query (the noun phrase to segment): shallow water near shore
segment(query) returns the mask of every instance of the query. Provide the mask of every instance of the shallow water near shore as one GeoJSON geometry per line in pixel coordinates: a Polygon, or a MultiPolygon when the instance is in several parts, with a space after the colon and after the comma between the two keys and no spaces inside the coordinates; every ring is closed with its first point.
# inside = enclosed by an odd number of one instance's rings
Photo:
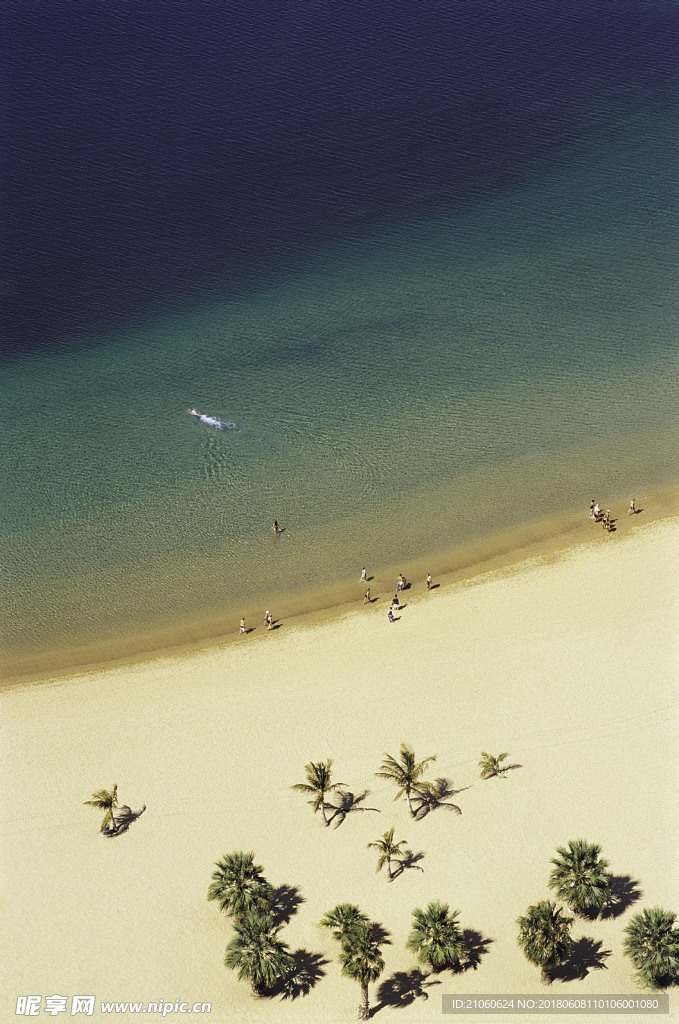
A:
{"type": "MultiPolygon", "coordinates": [[[[453,197],[432,199],[430,180],[378,223],[369,223],[377,194],[366,190],[364,224],[356,200],[347,236],[298,246],[292,259],[278,252],[261,275],[247,274],[236,289],[233,274],[211,272],[209,296],[179,295],[172,314],[161,301],[134,318],[134,326],[88,324],[69,340],[61,320],[39,345],[16,346],[5,368],[0,468],[9,484],[2,510],[4,651],[11,661],[121,640],[190,629],[209,620],[235,630],[241,611],[343,587],[367,565],[371,573],[431,556],[433,570],[452,549],[586,507],[591,497],[619,510],[633,496],[679,480],[676,236],[679,207],[673,173],[676,118],[661,78],[649,80],[635,92],[596,91],[571,101],[571,121],[555,149],[523,150],[521,170],[507,183],[489,158],[480,187],[461,182],[453,197]],[[186,414],[192,407],[240,428],[220,431],[186,414]],[[284,527],[277,537],[270,531],[274,518],[284,527]]],[[[547,105],[543,130],[553,130],[556,107],[547,105]]]]}

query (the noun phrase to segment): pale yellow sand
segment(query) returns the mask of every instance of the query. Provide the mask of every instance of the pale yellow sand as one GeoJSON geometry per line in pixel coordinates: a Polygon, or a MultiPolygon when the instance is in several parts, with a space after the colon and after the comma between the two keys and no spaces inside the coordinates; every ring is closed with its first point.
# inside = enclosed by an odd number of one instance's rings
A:
{"type": "MultiPolygon", "coordinates": [[[[677,686],[679,675],[679,520],[669,519],[608,536],[595,533],[591,545],[426,594],[420,585],[407,592],[401,620],[389,626],[384,600],[329,622],[256,633],[227,647],[3,691],[2,857],[5,916],[1,936],[3,970],[0,1022],[15,1020],[17,995],[96,995],[97,999],[210,1001],[210,1022],[333,1022],[353,1019],[360,986],[340,976],[336,943],[316,926],[323,913],[341,901],[354,901],[390,932],[383,982],[416,966],[405,946],[412,908],[440,898],[461,911],[461,923],[491,941],[477,971],[437,976],[406,1006],[381,1005],[378,1021],[421,1022],[441,1020],[441,994],[545,993],[549,995],[636,992],[621,947],[622,930],[636,909],[658,905],[678,911],[677,686]],[[232,925],[204,898],[214,861],[229,851],[253,849],[272,884],[297,886],[305,901],[284,931],[289,944],[325,957],[322,977],[308,995],[292,1000],[258,1000],[221,963],[232,925]],[[644,895],[619,918],[574,924],[574,937],[588,937],[601,954],[603,967],[545,990],[516,945],[516,919],[529,904],[550,896],[545,884],[556,846],[580,837],[600,843],[614,874],[633,878],[644,895]],[[432,775],[450,779],[461,815],[440,808],[416,823],[375,772],[386,750],[395,754],[406,739],[420,756],[438,754],[432,775]],[[290,785],[304,779],[304,762],[329,758],[335,761],[336,777],[358,795],[368,788],[364,813],[351,813],[337,829],[325,827],[290,785]],[[122,802],[149,809],[123,836],[110,840],[98,836],[99,812],[82,805],[94,790],[116,783],[122,802]],[[392,826],[422,858],[423,871],[410,870],[391,883],[375,872],[376,854],[365,845],[392,826]],[[503,780],[480,781],[477,765],[481,750],[508,751],[518,767],[503,780]]],[[[96,1011],[90,1019],[134,1019],[96,1011]]],[[[372,1005],[380,1005],[379,984],[372,986],[372,1005]]]]}

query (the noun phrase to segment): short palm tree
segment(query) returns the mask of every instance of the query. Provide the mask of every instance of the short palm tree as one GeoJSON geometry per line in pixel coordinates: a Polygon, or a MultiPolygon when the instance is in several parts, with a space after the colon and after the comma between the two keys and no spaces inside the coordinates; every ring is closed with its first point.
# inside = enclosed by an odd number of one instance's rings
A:
{"type": "Polygon", "coordinates": [[[482,758],[478,763],[481,768],[480,778],[487,779],[494,777],[506,778],[505,774],[509,767],[500,765],[502,761],[509,757],[509,753],[504,753],[494,756],[482,751],[482,758]]]}
{"type": "Polygon", "coordinates": [[[207,895],[208,901],[216,901],[223,912],[231,914],[236,921],[243,920],[247,914],[267,911],[273,895],[273,890],[262,874],[262,867],[254,863],[254,852],[236,852],[225,856],[216,863],[207,895]]]}
{"type": "Polygon", "coordinates": [[[225,966],[237,970],[239,980],[250,980],[254,994],[261,995],[270,990],[287,974],[293,963],[293,958],[286,943],[278,937],[280,929],[274,926],[272,918],[267,914],[247,914],[244,918],[234,923],[235,935],[227,946],[224,960],[225,966]]]}
{"type": "Polygon", "coordinates": [[[394,833],[395,829],[391,828],[390,830],[386,831],[380,839],[367,844],[367,848],[375,848],[380,854],[376,869],[378,873],[386,863],[388,868],[389,878],[393,880],[394,874],[392,867],[392,859],[398,858],[401,853],[400,847],[406,844],[406,840],[402,840],[394,844],[394,833]]]}
{"type": "Polygon", "coordinates": [[[601,847],[597,844],[591,844],[582,839],[569,842],[567,847],[557,847],[558,857],[552,859],[550,863],[554,865],[548,881],[549,886],[556,894],[574,912],[582,915],[593,909],[599,911],[611,898],[611,883],[610,876],[606,871],[609,862],[600,857],[601,847]]]}
{"type": "Polygon", "coordinates": [[[374,774],[378,777],[389,780],[398,786],[398,790],[394,800],[404,795],[411,815],[416,816],[411,801],[411,793],[417,789],[431,791],[431,785],[423,780],[422,776],[428,765],[436,760],[436,756],[428,757],[418,763],[415,759],[414,751],[406,744],[402,744],[400,749],[399,760],[388,754],[384,754],[384,760],[379,770],[374,774]]]}
{"type": "Polygon", "coordinates": [[[356,925],[368,922],[368,918],[358,907],[352,904],[339,904],[333,910],[326,913],[320,922],[320,926],[331,930],[334,938],[342,943],[345,936],[350,929],[356,925]]]}
{"type": "Polygon", "coordinates": [[[325,797],[327,793],[341,788],[344,784],[331,782],[332,775],[331,770],[332,758],[326,762],[310,763],[305,766],[307,782],[296,784],[291,787],[295,791],[314,796],[313,807],[314,814],[321,809],[323,819],[326,826],[330,824],[325,812],[325,797]]]}
{"type": "Polygon", "coordinates": [[[551,901],[543,901],[528,908],[526,916],[518,918],[519,930],[518,943],[526,958],[541,969],[542,982],[551,983],[550,969],[561,963],[569,953],[573,945],[573,941],[570,935],[573,919],[565,917],[561,908],[551,901]]]}
{"type": "Polygon", "coordinates": [[[104,832],[114,816],[114,810],[118,806],[117,793],[117,783],[110,792],[104,789],[94,793],[91,799],[83,803],[105,811],[105,814],[100,827],[100,831],[104,832]]]}
{"type": "Polygon", "coordinates": [[[430,967],[432,972],[455,967],[466,959],[467,951],[465,940],[457,921],[459,911],[450,912],[448,904],[433,901],[423,910],[416,908],[412,913],[414,924],[405,947],[415,952],[419,963],[430,967]]]}
{"type": "Polygon", "coordinates": [[[679,930],[675,925],[676,914],[656,907],[638,912],[624,930],[623,950],[626,955],[630,957],[635,968],[637,978],[641,984],[654,988],[661,987],[675,979],[679,971],[679,930]]]}
{"type": "Polygon", "coordinates": [[[368,1020],[370,1016],[369,993],[369,984],[377,980],[382,972],[385,965],[378,940],[375,938],[373,925],[368,922],[362,922],[355,925],[345,934],[339,959],[342,966],[342,974],[357,981],[362,986],[362,1001],[358,1008],[357,1019],[368,1020]]]}

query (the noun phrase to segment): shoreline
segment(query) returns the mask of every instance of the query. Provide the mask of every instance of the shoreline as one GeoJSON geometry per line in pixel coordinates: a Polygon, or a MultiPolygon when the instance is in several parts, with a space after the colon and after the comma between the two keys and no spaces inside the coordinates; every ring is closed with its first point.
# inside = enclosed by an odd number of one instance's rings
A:
{"type": "MultiPolygon", "coordinates": [[[[360,993],[340,972],[337,943],[317,922],[337,903],[353,902],[387,931],[384,974],[370,990],[382,1024],[420,1024],[439,1019],[443,992],[470,997],[539,992],[539,970],[527,962],[517,944],[516,917],[550,893],[550,861],[558,847],[578,838],[599,844],[616,881],[617,903],[610,915],[573,921],[574,956],[556,972],[550,992],[557,998],[621,993],[642,996],[623,948],[624,930],[640,909],[677,905],[677,701],[679,518],[640,523],[619,540],[596,531],[590,544],[574,545],[428,593],[417,587],[393,626],[378,606],[273,634],[119,668],[3,691],[2,739],[8,780],[2,795],[6,904],[7,1020],[15,1010],[17,992],[97,992],[100,1000],[147,1001],[170,996],[212,1003],[211,1021],[226,1024],[333,1024],[352,1013],[360,993]],[[252,848],[270,883],[291,898],[282,934],[300,963],[294,995],[253,1001],[250,988],[222,963],[234,926],[204,897],[217,858],[252,848]],[[422,979],[407,943],[413,909],[437,898],[451,905],[479,952],[475,969],[422,979]],[[406,740],[420,757],[437,757],[428,777],[440,780],[457,812],[441,805],[415,820],[388,781],[375,776],[382,758],[406,740]],[[350,797],[347,813],[326,829],[301,794],[292,791],[309,761],[328,758],[350,797]],[[123,836],[101,840],[100,817],[82,803],[99,787],[115,785],[132,809],[147,808],[123,836]],[[420,866],[388,882],[368,844],[392,826],[420,866]],[[483,751],[508,751],[514,768],[504,780],[479,778],[478,758],[483,751]],[[45,864],[50,865],[50,900],[44,900],[45,864]]],[[[676,1019],[676,996],[670,988],[670,1015],[676,1019]]]]}
{"type": "MultiPolygon", "coordinates": [[[[368,568],[368,578],[374,605],[382,604],[385,615],[399,572],[415,583],[404,594],[406,601],[415,601],[423,597],[426,574],[431,570],[435,588],[467,583],[497,572],[510,571],[533,559],[549,560],[582,545],[611,542],[639,526],[679,515],[679,483],[637,497],[638,515],[628,516],[627,507],[620,511],[612,509],[616,528],[613,534],[604,535],[601,526],[590,521],[585,511],[571,512],[537,521],[428,556],[402,560],[388,567],[368,568]]],[[[38,654],[3,658],[4,664],[0,687],[6,688],[141,664],[163,657],[180,657],[211,649],[223,649],[237,643],[253,643],[267,632],[263,626],[263,608],[252,606],[225,610],[218,616],[121,639],[38,654]],[[242,613],[253,636],[242,638],[237,627],[242,613]]],[[[270,602],[275,620],[284,628],[296,628],[336,620],[361,606],[365,584],[345,581],[298,592],[274,592],[270,602]]]]}

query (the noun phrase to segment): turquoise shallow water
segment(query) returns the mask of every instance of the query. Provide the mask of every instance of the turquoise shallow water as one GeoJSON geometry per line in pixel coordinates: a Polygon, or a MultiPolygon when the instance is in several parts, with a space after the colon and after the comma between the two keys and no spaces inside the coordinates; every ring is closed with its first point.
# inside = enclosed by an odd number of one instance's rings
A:
{"type": "Polygon", "coordinates": [[[4,377],[2,471],[8,486],[2,513],[5,645],[12,657],[128,637],[211,618],[233,630],[240,606],[267,605],[284,593],[358,577],[362,564],[375,568],[443,551],[516,525],[587,505],[592,494],[608,502],[678,480],[677,197],[673,177],[671,122],[652,107],[612,136],[574,149],[528,184],[457,208],[447,216],[395,226],[371,237],[325,248],[283,272],[279,283],[106,337],[92,335],[88,345],[9,362],[4,377]],[[211,429],[186,414],[191,407],[238,423],[240,431],[211,429]],[[286,528],[278,538],[270,532],[274,517],[286,528]]]}

